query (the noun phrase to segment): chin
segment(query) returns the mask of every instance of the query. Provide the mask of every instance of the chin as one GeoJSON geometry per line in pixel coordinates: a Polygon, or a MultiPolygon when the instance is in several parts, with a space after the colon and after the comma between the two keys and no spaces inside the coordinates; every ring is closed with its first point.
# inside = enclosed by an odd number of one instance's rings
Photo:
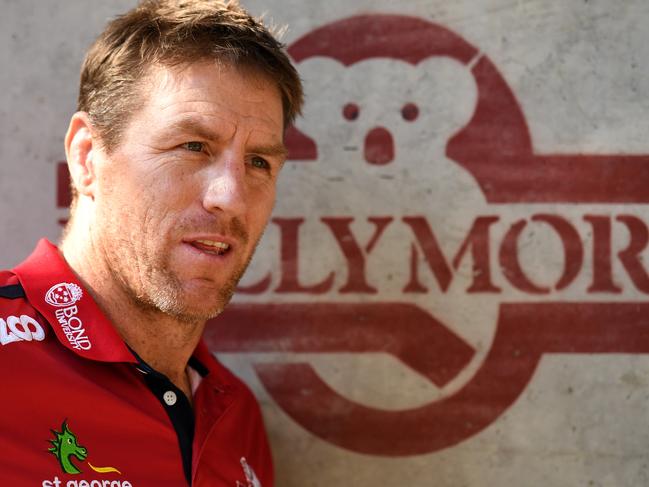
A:
{"type": "Polygon", "coordinates": [[[173,318],[180,322],[195,325],[201,325],[209,320],[217,317],[223,310],[222,308],[213,308],[208,310],[204,309],[200,310],[183,310],[176,313],[169,313],[173,318]]]}
{"type": "Polygon", "coordinates": [[[233,294],[234,288],[228,286],[224,286],[217,290],[213,289],[206,290],[204,289],[200,292],[193,288],[192,292],[184,291],[177,293],[172,292],[159,294],[154,304],[160,311],[181,321],[194,323],[199,322],[204,322],[217,316],[222,312],[231,299],[233,294]]]}
{"type": "Polygon", "coordinates": [[[213,302],[215,303],[208,306],[203,303],[193,306],[187,303],[177,303],[156,303],[156,307],[163,313],[168,315],[181,322],[192,323],[192,324],[203,323],[219,315],[223,310],[227,303],[213,302]]]}
{"type": "Polygon", "coordinates": [[[224,280],[221,275],[220,279],[191,276],[182,276],[168,271],[162,272],[158,270],[157,274],[153,280],[148,283],[147,289],[140,294],[148,297],[147,301],[150,306],[180,321],[196,323],[203,322],[215,317],[222,312],[225,307],[231,300],[242,272],[234,273],[224,280]]]}

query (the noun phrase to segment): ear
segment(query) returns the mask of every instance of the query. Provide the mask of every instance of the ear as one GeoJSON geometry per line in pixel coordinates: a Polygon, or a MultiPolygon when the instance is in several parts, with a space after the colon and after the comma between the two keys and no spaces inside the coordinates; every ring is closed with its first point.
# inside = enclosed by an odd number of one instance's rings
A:
{"type": "Polygon", "coordinates": [[[296,126],[302,131],[317,140],[325,139],[333,124],[340,124],[340,99],[344,97],[340,93],[344,88],[344,66],[331,58],[321,57],[316,57],[305,60],[298,65],[298,69],[303,82],[306,102],[304,106],[302,115],[296,122],[296,126]]]}
{"type": "Polygon", "coordinates": [[[99,148],[98,138],[95,134],[94,129],[86,112],[77,112],[72,116],[68,130],[65,139],[65,149],[71,180],[74,187],[79,194],[94,198],[96,178],[94,159],[95,153],[99,148]]]}
{"type": "Polygon", "coordinates": [[[418,69],[419,81],[416,86],[416,90],[420,99],[425,100],[428,108],[422,115],[429,113],[433,118],[432,122],[437,129],[438,133],[442,134],[447,138],[468,123],[477,106],[478,90],[474,76],[466,65],[448,57],[432,57],[419,64],[418,69]]]}
{"type": "Polygon", "coordinates": [[[301,62],[297,67],[299,73],[302,78],[306,96],[310,98],[316,98],[327,97],[323,92],[330,91],[334,92],[341,89],[340,83],[340,79],[344,74],[346,67],[333,58],[325,57],[314,57],[301,62]]]}

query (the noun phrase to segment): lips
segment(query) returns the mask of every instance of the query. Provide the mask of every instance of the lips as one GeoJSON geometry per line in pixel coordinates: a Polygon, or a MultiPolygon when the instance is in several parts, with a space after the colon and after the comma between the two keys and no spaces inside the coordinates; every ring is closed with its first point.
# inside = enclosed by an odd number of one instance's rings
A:
{"type": "Polygon", "coordinates": [[[195,248],[199,250],[208,254],[221,256],[225,254],[231,250],[231,246],[229,243],[219,240],[201,239],[197,239],[186,242],[195,248]]]}

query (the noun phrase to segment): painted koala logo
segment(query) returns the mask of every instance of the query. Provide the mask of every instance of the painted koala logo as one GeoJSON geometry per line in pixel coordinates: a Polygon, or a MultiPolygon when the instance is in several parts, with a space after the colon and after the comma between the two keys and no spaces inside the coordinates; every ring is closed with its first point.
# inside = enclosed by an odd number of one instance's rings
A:
{"type": "MultiPolygon", "coordinates": [[[[393,212],[397,202],[403,211],[421,210],[424,201],[428,212],[431,203],[441,210],[482,206],[484,199],[472,175],[445,155],[447,141],[468,123],[477,103],[477,89],[474,77],[467,66],[448,57],[430,57],[416,66],[394,59],[368,59],[346,67],[331,58],[317,57],[303,61],[299,66],[308,101],[303,117],[297,121],[297,128],[317,142],[317,160],[326,162],[317,168],[318,172],[326,172],[326,181],[338,184],[330,194],[348,194],[349,200],[359,201],[358,188],[372,188],[365,194],[375,212],[377,203],[393,212]],[[350,184],[349,192],[342,191],[341,185],[350,184]],[[406,188],[409,201],[403,201],[406,188]],[[418,208],[406,208],[411,202],[418,208]]],[[[445,220],[453,218],[449,213],[445,220]]]]}
{"type": "MultiPolygon", "coordinates": [[[[296,170],[304,184],[313,186],[312,199],[294,200],[295,192],[287,188],[278,204],[279,214],[292,214],[292,209],[300,208],[308,215],[354,215],[357,232],[367,238],[363,225],[371,215],[424,215],[434,229],[440,245],[447,255],[454,255],[466,237],[477,214],[486,208],[486,201],[473,175],[445,154],[449,139],[469,123],[477,105],[478,89],[470,67],[450,57],[432,56],[415,65],[397,59],[372,58],[346,66],[329,57],[315,57],[304,60],[297,66],[304,81],[307,100],[303,116],[296,124],[299,131],[316,142],[318,163],[300,165],[296,170]]],[[[484,327],[485,315],[495,325],[498,302],[493,296],[481,296],[483,313],[481,317],[464,313],[455,298],[460,299],[470,285],[471,271],[468,265],[459,273],[447,293],[408,297],[476,346],[490,342],[495,327],[484,327]]],[[[386,295],[400,296],[410,270],[403,257],[411,254],[411,243],[395,225],[387,228],[378,247],[369,258],[381,263],[373,282],[383,282],[384,291],[376,300],[386,300],[386,295]]],[[[322,229],[307,221],[304,225],[305,238],[323,242],[327,235],[316,236],[322,229]]],[[[330,268],[345,267],[324,249],[318,252],[319,261],[330,268]]]]}
{"type": "MultiPolygon", "coordinates": [[[[337,156],[336,150],[361,151],[365,162],[377,165],[385,165],[411,155],[407,148],[424,149],[443,153],[448,139],[468,122],[475,108],[477,96],[475,81],[468,67],[449,57],[431,57],[415,66],[403,61],[390,59],[368,59],[346,67],[331,58],[311,58],[300,63],[299,69],[304,81],[308,102],[305,107],[304,117],[298,120],[298,128],[318,141],[319,159],[331,160],[331,156],[337,156]]],[[[418,159],[425,155],[418,152],[418,159]]]]}

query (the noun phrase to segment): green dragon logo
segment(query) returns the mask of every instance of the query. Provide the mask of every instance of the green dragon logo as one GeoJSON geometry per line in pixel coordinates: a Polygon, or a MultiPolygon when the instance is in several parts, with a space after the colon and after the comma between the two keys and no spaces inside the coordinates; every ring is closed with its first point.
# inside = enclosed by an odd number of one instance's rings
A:
{"type": "MultiPolygon", "coordinates": [[[[48,441],[53,445],[47,450],[56,457],[63,471],[68,474],[78,474],[82,472],[77,466],[72,463],[72,457],[74,457],[79,461],[84,461],[88,456],[88,449],[78,444],[78,440],[69,428],[66,420],[64,420],[61,427],[61,431],[51,430],[55,438],[48,441]]],[[[89,462],[87,462],[91,469],[98,473],[106,474],[107,473],[113,473],[122,474],[119,470],[113,467],[95,467],[89,462]]]]}
{"type": "Polygon", "coordinates": [[[62,422],[61,432],[51,430],[55,437],[54,439],[49,441],[53,446],[47,450],[54,455],[59,462],[61,467],[65,473],[72,474],[78,474],[82,471],[73,464],[71,458],[76,457],[79,461],[83,461],[87,458],[88,452],[86,448],[78,444],[76,436],[70,430],[67,424],[67,419],[62,422]]]}

